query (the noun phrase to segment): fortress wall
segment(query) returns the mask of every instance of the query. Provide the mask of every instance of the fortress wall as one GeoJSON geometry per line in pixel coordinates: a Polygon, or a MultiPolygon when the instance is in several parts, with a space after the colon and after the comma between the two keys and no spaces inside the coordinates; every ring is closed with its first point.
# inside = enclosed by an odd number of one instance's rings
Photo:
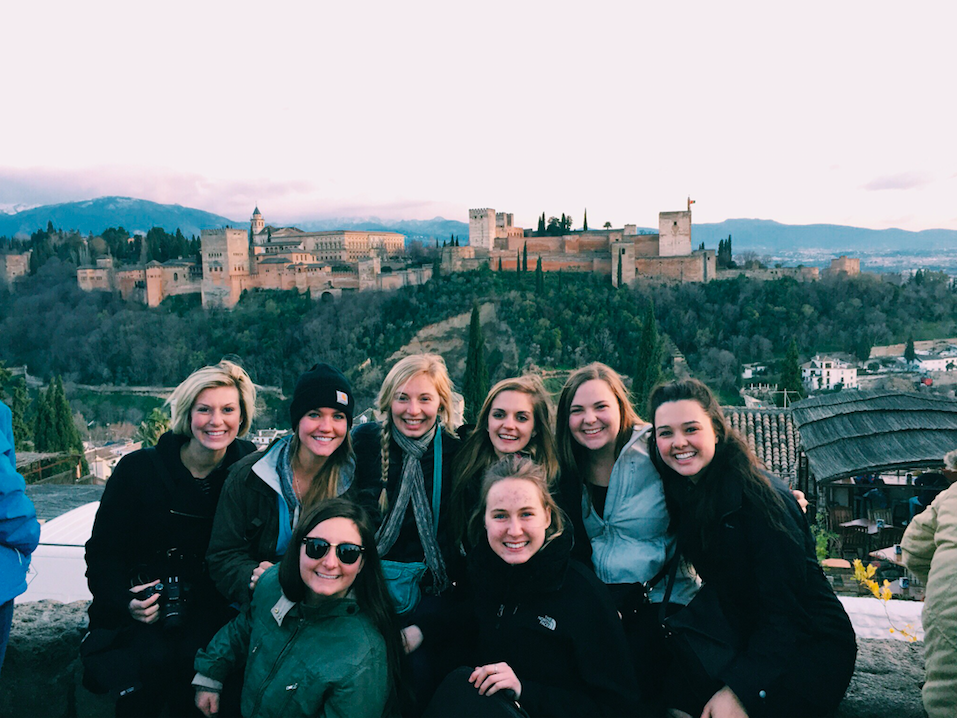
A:
{"type": "Polygon", "coordinates": [[[657,257],[659,254],[659,235],[651,234],[645,235],[633,235],[636,257],[657,257]]]}

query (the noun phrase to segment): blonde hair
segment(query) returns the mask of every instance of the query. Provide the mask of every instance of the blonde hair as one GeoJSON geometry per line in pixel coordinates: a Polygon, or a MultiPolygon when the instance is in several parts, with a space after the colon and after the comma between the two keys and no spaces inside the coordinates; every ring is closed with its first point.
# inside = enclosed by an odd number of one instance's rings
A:
{"type": "Polygon", "coordinates": [[[643,423],[633,407],[621,376],[607,365],[595,362],[577,370],[570,375],[563,388],[558,405],[556,425],[556,436],[562,476],[574,473],[581,477],[587,458],[587,450],[573,438],[569,425],[571,404],[579,388],[585,383],[592,380],[600,380],[606,383],[616,399],[620,413],[620,426],[615,447],[616,458],[632,435],[634,426],[643,423]]]}
{"type": "Polygon", "coordinates": [[[255,386],[246,371],[236,363],[224,359],[215,365],[207,366],[195,371],[178,385],[166,402],[171,410],[171,432],[187,436],[191,436],[191,410],[199,394],[207,389],[221,387],[235,387],[238,391],[241,419],[238,436],[242,436],[247,433],[255,416],[256,391],[255,386]]]}
{"type": "Polygon", "coordinates": [[[510,454],[490,466],[483,475],[480,499],[473,512],[469,524],[469,538],[473,546],[478,544],[484,531],[484,521],[488,495],[492,487],[498,482],[509,479],[517,479],[532,482],[539,491],[543,507],[548,510],[551,516],[551,521],[545,532],[545,545],[564,531],[565,523],[564,516],[550,490],[544,468],[529,458],[518,454],[510,454]]]}
{"type": "Polygon", "coordinates": [[[467,504],[473,485],[477,488],[486,469],[498,460],[489,436],[488,419],[495,399],[505,391],[515,391],[529,396],[533,409],[534,433],[524,451],[537,463],[542,466],[550,489],[554,489],[559,473],[559,463],[552,422],[553,411],[551,399],[539,375],[530,374],[519,377],[504,379],[492,387],[480,411],[474,428],[458,453],[454,464],[451,514],[455,535],[464,538],[471,509],[467,504]]]}
{"type": "Polygon", "coordinates": [[[439,406],[437,416],[446,432],[453,436],[455,431],[462,423],[464,404],[462,396],[455,391],[444,360],[439,354],[416,354],[403,358],[394,365],[385,378],[377,398],[376,407],[376,418],[381,422],[381,437],[382,489],[379,502],[383,512],[388,506],[386,490],[389,468],[389,453],[391,437],[392,421],[391,405],[396,394],[410,379],[419,374],[426,374],[433,384],[439,399],[439,406]]]}

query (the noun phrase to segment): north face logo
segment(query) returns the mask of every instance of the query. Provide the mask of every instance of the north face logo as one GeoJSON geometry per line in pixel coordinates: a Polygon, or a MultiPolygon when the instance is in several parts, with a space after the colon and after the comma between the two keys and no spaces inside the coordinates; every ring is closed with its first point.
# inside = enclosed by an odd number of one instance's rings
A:
{"type": "Polygon", "coordinates": [[[541,625],[546,628],[553,631],[556,629],[557,624],[555,619],[550,617],[546,615],[547,616],[539,616],[538,620],[541,625]]]}

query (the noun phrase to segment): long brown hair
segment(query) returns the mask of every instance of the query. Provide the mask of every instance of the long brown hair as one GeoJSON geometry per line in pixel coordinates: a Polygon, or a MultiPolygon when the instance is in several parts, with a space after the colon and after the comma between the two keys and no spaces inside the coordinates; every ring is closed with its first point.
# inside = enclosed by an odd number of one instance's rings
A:
{"type": "Polygon", "coordinates": [[[607,365],[595,362],[574,371],[568,378],[562,390],[558,405],[556,424],[556,432],[560,470],[563,477],[575,476],[580,486],[588,459],[588,450],[576,441],[572,435],[569,424],[571,406],[576,393],[583,384],[592,380],[600,380],[606,383],[615,397],[620,411],[620,426],[615,446],[616,458],[632,435],[635,426],[643,423],[632,405],[621,376],[607,365]]]}
{"type": "Polygon", "coordinates": [[[351,590],[361,612],[366,614],[385,642],[392,696],[390,703],[395,707],[401,684],[401,668],[404,652],[393,603],[386,586],[371,521],[363,508],[348,500],[339,498],[319,503],[303,516],[293,531],[291,539],[279,565],[279,582],[284,595],[291,601],[300,602],[305,599],[308,590],[303,581],[300,569],[301,548],[305,538],[319,523],[334,518],[346,518],[355,525],[359,533],[364,550],[362,557],[363,564],[355,579],[351,590]]]}
{"type": "Polygon", "coordinates": [[[495,399],[505,391],[516,391],[529,396],[532,405],[534,426],[533,434],[523,452],[528,454],[534,462],[542,466],[549,489],[554,492],[559,472],[558,454],[552,428],[552,410],[551,401],[540,377],[536,375],[526,375],[519,377],[505,379],[493,386],[483,404],[477,419],[476,425],[462,446],[453,464],[453,484],[450,512],[454,537],[458,540],[465,540],[468,518],[473,508],[468,501],[478,493],[482,476],[488,467],[495,463],[498,459],[489,437],[488,419],[495,399]]]}
{"type": "Polygon", "coordinates": [[[773,529],[779,530],[793,540],[798,540],[788,528],[785,504],[781,494],[774,488],[768,474],[742,437],[730,426],[713,393],[704,383],[695,379],[686,379],[658,385],[650,396],[653,430],[649,439],[649,451],[665,485],[665,492],[673,528],[688,542],[687,551],[691,560],[713,548],[721,520],[722,496],[734,482],[739,485],[744,496],[766,519],[773,529]],[[717,440],[715,456],[695,490],[695,498],[686,517],[675,499],[671,486],[679,476],[664,463],[657,449],[655,419],[657,411],[664,403],[687,400],[696,402],[709,417],[717,440]],[[707,472],[717,461],[721,462],[723,470],[707,472]]]}

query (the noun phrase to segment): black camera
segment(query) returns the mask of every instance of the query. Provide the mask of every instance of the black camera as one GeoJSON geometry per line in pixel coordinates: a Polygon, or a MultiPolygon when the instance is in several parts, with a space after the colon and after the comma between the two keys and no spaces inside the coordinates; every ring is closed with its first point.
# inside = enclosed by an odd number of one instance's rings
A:
{"type": "MultiPolygon", "coordinates": [[[[143,601],[156,594],[160,594],[160,617],[165,630],[175,630],[182,627],[184,622],[185,601],[187,589],[180,578],[180,570],[185,559],[184,553],[172,548],[167,554],[167,558],[169,570],[164,573],[166,577],[154,585],[132,594],[134,598],[143,601]]],[[[137,586],[150,581],[141,580],[141,576],[135,579],[137,586]]]]}

